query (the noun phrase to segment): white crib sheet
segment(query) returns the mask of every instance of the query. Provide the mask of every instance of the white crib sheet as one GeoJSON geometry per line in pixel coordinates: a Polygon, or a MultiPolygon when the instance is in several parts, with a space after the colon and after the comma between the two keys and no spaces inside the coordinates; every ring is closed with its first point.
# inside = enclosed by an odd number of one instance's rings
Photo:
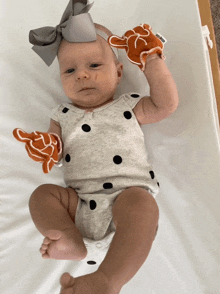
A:
{"type": "MultiPolygon", "coordinates": [[[[154,33],[160,32],[168,41],[165,47],[166,62],[177,84],[180,101],[177,111],[162,122],[143,126],[149,158],[153,166],[161,187],[157,200],[160,210],[160,220],[158,234],[148,258],[138,273],[122,290],[121,294],[202,294],[218,294],[220,287],[220,254],[219,250],[220,238],[219,230],[220,218],[219,210],[220,200],[220,164],[219,133],[215,102],[213,99],[203,44],[199,14],[196,0],[142,0],[136,1],[116,0],[96,0],[90,12],[94,21],[106,25],[116,34],[121,35],[127,30],[143,23],[151,24],[154,33]]],[[[38,251],[43,238],[32,223],[28,207],[29,196],[38,185],[45,183],[53,183],[64,186],[61,169],[55,168],[47,175],[42,173],[41,166],[29,159],[23,145],[15,140],[12,135],[12,129],[19,127],[29,132],[36,130],[46,131],[49,123],[49,115],[52,108],[62,101],[69,101],[64,95],[60,84],[57,60],[49,69],[31,49],[28,39],[29,30],[44,26],[55,26],[59,21],[68,1],[37,0],[1,1],[1,116],[0,155],[1,173],[0,181],[1,195],[1,262],[0,267],[2,283],[0,293],[5,294],[38,294],[59,293],[59,279],[62,273],[67,271],[76,276],[95,271],[96,265],[85,268],[79,262],[43,260],[38,251]]],[[[149,90],[143,73],[135,66],[129,63],[124,52],[120,51],[120,57],[124,64],[124,76],[119,93],[135,91],[148,94],[149,90]]]]}

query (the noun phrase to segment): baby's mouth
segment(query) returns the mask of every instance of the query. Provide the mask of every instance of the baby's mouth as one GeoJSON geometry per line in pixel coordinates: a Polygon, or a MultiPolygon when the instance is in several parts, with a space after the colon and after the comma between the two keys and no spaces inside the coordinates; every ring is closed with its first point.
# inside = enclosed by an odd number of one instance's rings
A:
{"type": "Polygon", "coordinates": [[[87,90],[91,90],[95,88],[83,87],[85,88],[82,88],[79,92],[87,90]]]}

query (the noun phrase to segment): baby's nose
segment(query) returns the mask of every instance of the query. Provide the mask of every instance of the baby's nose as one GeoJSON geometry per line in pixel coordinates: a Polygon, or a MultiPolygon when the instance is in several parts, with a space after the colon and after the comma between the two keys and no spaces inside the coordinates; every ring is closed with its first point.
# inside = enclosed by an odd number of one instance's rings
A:
{"type": "Polygon", "coordinates": [[[87,71],[83,70],[82,70],[78,72],[77,76],[77,80],[79,80],[88,79],[89,77],[89,73],[87,71]]]}

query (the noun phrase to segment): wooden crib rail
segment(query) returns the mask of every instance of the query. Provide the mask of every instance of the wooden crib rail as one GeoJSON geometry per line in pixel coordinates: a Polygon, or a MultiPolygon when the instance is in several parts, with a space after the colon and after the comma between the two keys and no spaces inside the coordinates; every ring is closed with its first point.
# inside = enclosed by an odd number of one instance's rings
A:
{"type": "Polygon", "coordinates": [[[218,55],[217,50],[216,41],[213,23],[210,4],[209,0],[198,0],[198,4],[201,18],[202,26],[207,25],[209,29],[210,33],[210,37],[213,42],[213,49],[209,48],[209,52],[211,63],[213,79],[217,103],[219,122],[220,120],[220,74],[219,65],[220,59],[218,62],[218,55]]]}

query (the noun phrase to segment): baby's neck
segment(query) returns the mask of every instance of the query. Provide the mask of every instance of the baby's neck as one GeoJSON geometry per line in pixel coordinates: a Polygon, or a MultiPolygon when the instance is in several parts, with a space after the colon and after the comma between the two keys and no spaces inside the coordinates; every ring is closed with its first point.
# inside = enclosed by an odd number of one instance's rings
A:
{"type": "Polygon", "coordinates": [[[105,105],[110,103],[114,100],[112,96],[110,99],[103,103],[94,107],[86,107],[82,106],[72,103],[74,106],[83,110],[85,110],[86,113],[91,112],[95,109],[97,109],[105,105]]]}

